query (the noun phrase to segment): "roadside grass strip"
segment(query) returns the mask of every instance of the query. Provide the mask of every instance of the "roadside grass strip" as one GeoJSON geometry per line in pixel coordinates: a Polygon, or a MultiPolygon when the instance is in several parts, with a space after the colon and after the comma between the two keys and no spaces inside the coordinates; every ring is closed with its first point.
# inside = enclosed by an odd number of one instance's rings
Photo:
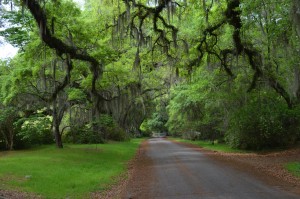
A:
{"type": "Polygon", "coordinates": [[[285,163],[285,168],[291,173],[295,176],[300,178],[300,162],[291,162],[286,164],[285,163]]]}
{"type": "Polygon", "coordinates": [[[188,140],[180,138],[169,138],[167,139],[179,142],[187,143],[199,146],[200,147],[210,150],[215,151],[230,153],[248,153],[251,151],[236,149],[232,148],[228,145],[227,144],[214,142],[214,144],[213,145],[211,141],[195,140],[197,141],[188,140]]]}
{"type": "Polygon", "coordinates": [[[42,196],[44,198],[88,198],[91,192],[102,191],[108,189],[116,180],[119,175],[124,174],[127,169],[127,164],[129,160],[133,158],[138,147],[143,139],[134,139],[127,142],[112,142],[107,144],[91,145],[80,145],[66,144],[63,149],[58,149],[53,145],[37,147],[31,150],[4,152],[0,152],[0,189],[9,190],[14,190],[32,193],[42,196]]]}

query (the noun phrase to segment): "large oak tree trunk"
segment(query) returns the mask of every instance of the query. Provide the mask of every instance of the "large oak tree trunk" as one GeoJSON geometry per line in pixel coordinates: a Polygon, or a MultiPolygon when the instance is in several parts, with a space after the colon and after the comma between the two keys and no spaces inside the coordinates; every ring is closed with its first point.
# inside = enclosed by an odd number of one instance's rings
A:
{"type": "Polygon", "coordinates": [[[300,38],[300,0],[293,0],[292,15],[292,16],[296,30],[297,33],[300,38]]]}
{"type": "Polygon", "coordinates": [[[59,129],[59,125],[56,124],[56,121],[55,124],[53,126],[53,133],[55,138],[56,146],[59,148],[63,148],[62,140],[61,135],[59,129]]]}
{"type": "Polygon", "coordinates": [[[52,126],[53,134],[55,139],[56,145],[59,148],[63,148],[63,146],[61,136],[59,129],[60,124],[59,120],[59,116],[57,108],[57,102],[56,98],[53,102],[53,114],[52,112],[53,120],[53,128],[52,126]]]}

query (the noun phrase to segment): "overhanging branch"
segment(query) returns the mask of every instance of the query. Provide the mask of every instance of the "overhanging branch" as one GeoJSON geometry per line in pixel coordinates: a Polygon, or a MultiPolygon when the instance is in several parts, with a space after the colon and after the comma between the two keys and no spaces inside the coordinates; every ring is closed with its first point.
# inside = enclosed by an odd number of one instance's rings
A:
{"type": "Polygon", "coordinates": [[[85,53],[84,54],[79,52],[75,46],[72,46],[68,45],[58,38],[55,37],[50,30],[47,25],[47,19],[45,11],[42,9],[38,1],[36,0],[23,0],[23,4],[27,7],[34,18],[39,28],[40,34],[41,39],[51,48],[56,50],[57,54],[60,56],[63,54],[68,54],[70,57],[70,59],[74,59],[84,61],[90,63],[90,69],[93,74],[92,87],[92,93],[96,95],[96,83],[97,79],[103,74],[102,65],[98,60],[91,56],[85,53]]]}

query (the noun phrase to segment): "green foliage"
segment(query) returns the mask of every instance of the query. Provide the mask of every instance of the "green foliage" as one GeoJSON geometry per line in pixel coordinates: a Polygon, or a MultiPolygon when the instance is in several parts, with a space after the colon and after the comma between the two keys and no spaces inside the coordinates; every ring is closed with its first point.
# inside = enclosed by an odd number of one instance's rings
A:
{"type": "Polygon", "coordinates": [[[105,139],[106,140],[124,141],[130,139],[124,130],[124,129],[120,128],[118,125],[110,115],[105,114],[101,114],[98,121],[95,121],[95,123],[91,123],[83,124],[82,126],[78,125],[71,126],[71,129],[65,137],[65,140],[68,142],[79,143],[84,144],[99,143],[103,143],[105,139]],[[93,130],[93,125],[96,125],[98,128],[97,132],[93,130]]]}
{"type": "Polygon", "coordinates": [[[86,95],[82,89],[75,88],[71,88],[69,89],[68,90],[68,101],[77,102],[77,103],[82,102],[84,102],[86,98],[86,95]]]}
{"type": "Polygon", "coordinates": [[[48,116],[45,116],[41,114],[35,114],[37,115],[32,115],[28,118],[25,117],[20,119],[13,124],[19,129],[19,130],[16,135],[20,140],[24,142],[23,144],[26,146],[30,146],[38,144],[40,145],[43,144],[48,144],[53,143],[53,137],[51,129],[51,123],[52,117],[48,116]]]}
{"type": "Polygon", "coordinates": [[[125,129],[120,128],[118,125],[111,116],[106,114],[102,114],[99,119],[99,123],[101,130],[102,133],[103,131],[104,137],[107,140],[124,141],[130,139],[124,130],[125,129]]]}
{"type": "Polygon", "coordinates": [[[162,102],[161,104],[157,106],[156,110],[157,111],[153,113],[151,118],[147,120],[147,125],[146,129],[148,129],[148,131],[161,132],[167,132],[166,123],[168,121],[168,117],[166,108],[164,104],[162,102]]]}
{"type": "MultiPolygon", "coordinates": [[[[180,7],[170,2],[159,14],[147,0],[138,2],[144,5],[138,8],[131,1],[87,0],[82,10],[71,0],[39,2],[46,14],[47,24],[53,35],[83,56],[88,54],[101,63],[99,77],[96,82],[96,93],[91,92],[93,77],[88,60],[76,60],[71,56],[73,67],[66,86],[57,95],[53,95],[54,88],[62,85],[66,74],[66,61],[69,55],[63,53],[58,55],[55,50],[49,48],[40,40],[37,25],[27,9],[15,9],[0,16],[0,25],[9,22],[9,27],[1,29],[0,33],[12,44],[22,48],[18,55],[12,60],[0,63],[0,104],[15,107],[24,107],[35,111],[45,107],[51,107],[54,96],[63,117],[61,127],[69,127],[64,139],[77,143],[99,143],[107,139],[126,140],[130,134],[139,134],[140,128],[148,135],[152,131],[168,131],[174,135],[181,135],[189,139],[224,140],[224,135],[232,147],[261,149],[259,148],[283,146],[295,143],[299,136],[300,72],[299,57],[300,41],[295,30],[296,22],[291,15],[292,5],[291,0],[282,0],[275,3],[270,0],[236,1],[239,5],[235,11],[229,9],[231,1],[179,1],[180,7]],[[289,104],[289,110],[285,105],[282,98],[289,104]],[[153,8],[143,9],[148,6],[153,8]]],[[[18,135],[19,143],[26,140],[30,143],[38,143],[42,134],[46,134],[47,122],[41,117],[33,116],[29,118],[21,116],[19,127],[8,127],[2,137],[8,143],[7,132],[18,135]],[[42,125],[43,129],[37,129],[36,124],[42,125]]]]}
{"type": "Polygon", "coordinates": [[[168,106],[169,118],[167,125],[169,129],[170,132],[172,132],[176,133],[184,131],[195,130],[195,126],[194,125],[190,125],[190,121],[194,121],[196,122],[200,119],[201,115],[201,99],[197,97],[198,93],[195,89],[193,89],[187,85],[180,85],[182,86],[178,86],[173,92],[173,95],[168,106]]]}
{"type": "Polygon", "coordinates": [[[1,146],[2,149],[8,149],[12,143],[14,149],[20,149],[27,148],[33,145],[40,144],[46,144],[53,143],[53,137],[51,131],[51,117],[40,114],[31,115],[25,118],[23,110],[17,110],[13,107],[2,107],[0,114],[0,139],[2,144],[6,142],[6,146],[1,146]]]}
{"type": "Polygon", "coordinates": [[[15,134],[14,122],[18,119],[19,116],[18,111],[15,107],[8,106],[8,107],[1,106],[0,117],[0,140],[1,144],[0,145],[2,149],[7,149],[11,150],[14,148],[15,134]]]}
{"type": "Polygon", "coordinates": [[[6,107],[2,106],[4,107],[1,107],[0,122],[2,127],[3,124],[5,126],[6,124],[11,122],[12,121],[18,116],[18,112],[17,112],[16,108],[10,106],[6,107]]]}
{"type": "Polygon", "coordinates": [[[27,12],[22,12],[22,10],[18,9],[10,11],[5,10],[1,12],[0,21],[2,20],[5,21],[6,25],[3,29],[0,30],[0,36],[3,36],[7,42],[8,42],[15,47],[22,48],[28,43],[30,39],[30,35],[31,27],[34,23],[32,16],[27,12]],[[7,26],[8,23],[11,26],[7,26]]]}
{"type": "Polygon", "coordinates": [[[144,137],[150,137],[152,134],[152,132],[148,125],[148,120],[144,120],[140,127],[141,132],[141,136],[144,137]]]}
{"type": "Polygon", "coordinates": [[[68,142],[79,144],[86,144],[101,143],[105,142],[103,140],[103,134],[102,136],[101,132],[97,132],[93,131],[91,123],[80,126],[72,126],[70,132],[68,132],[64,139],[67,143],[68,142]]]}
{"type": "Polygon", "coordinates": [[[230,123],[229,128],[226,134],[226,140],[233,148],[252,149],[258,150],[266,148],[283,147],[293,145],[297,139],[299,128],[299,114],[297,109],[292,111],[288,109],[285,103],[281,100],[277,100],[276,97],[272,98],[270,97],[270,93],[266,93],[262,96],[258,96],[254,92],[250,101],[235,111],[230,119],[230,123]]]}
{"type": "Polygon", "coordinates": [[[199,139],[224,141],[224,138],[229,145],[234,148],[250,149],[259,150],[265,148],[285,147],[295,144],[299,136],[299,106],[289,109],[284,101],[273,92],[269,90],[263,85],[260,86],[260,90],[253,91],[250,93],[245,93],[245,80],[248,76],[241,74],[234,79],[235,85],[233,86],[224,85],[216,87],[214,84],[218,84],[220,80],[217,73],[213,74],[207,70],[199,69],[200,77],[195,79],[190,83],[183,83],[172,90],[171,100],[168,106],[169,119],[167,123],[170,132],[175,135],[179,134],[186,139],[194,140],[199,139]]]}
{"type": "Polygon", "coordinates": [[[217,89],[213,84],[214,78],[214,74],[210,75],[206,69],[200,69],[196,72],[197,75],[192,82],[188,83],[184,83],[174,88],[171,92],[171,98],[168,108],[169,119],[167,123],[170,132],[174,134],[182,134],[184,137],[193,139],[197,138],[208,139],[216,139],[219,137],[220,131],[218,128],[223,118],[222,117],[220,109],[222,104],[218,101],[219,97],[214,93],[217,89]]]}
{"type": "Polygon", "coordinates": [[[159,113],[156,112],[152,114],[152,118],[147,121],[147,124],[150,129],[157,132],[164,131],[165,131],[165,126],[164,126],[167,120],[168,119],[159,113]]]}

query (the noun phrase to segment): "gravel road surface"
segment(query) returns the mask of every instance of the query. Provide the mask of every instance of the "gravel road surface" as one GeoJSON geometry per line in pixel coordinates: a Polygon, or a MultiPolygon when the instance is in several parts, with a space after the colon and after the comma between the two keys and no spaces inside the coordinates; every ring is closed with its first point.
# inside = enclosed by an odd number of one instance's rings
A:
{"type": "Polygon", "coordinates": [[[140,199],[300,199],[299,195],[292,194],[280,189],[279,187],[270,185],[249,174],[209,158],[204,153],[192,149],[192,148],[159,138],[154,138],[149,140],[143,152],[144,160],[145,164],[141,164],[136,176],[129,185],[125,198],[140,199]]]}

